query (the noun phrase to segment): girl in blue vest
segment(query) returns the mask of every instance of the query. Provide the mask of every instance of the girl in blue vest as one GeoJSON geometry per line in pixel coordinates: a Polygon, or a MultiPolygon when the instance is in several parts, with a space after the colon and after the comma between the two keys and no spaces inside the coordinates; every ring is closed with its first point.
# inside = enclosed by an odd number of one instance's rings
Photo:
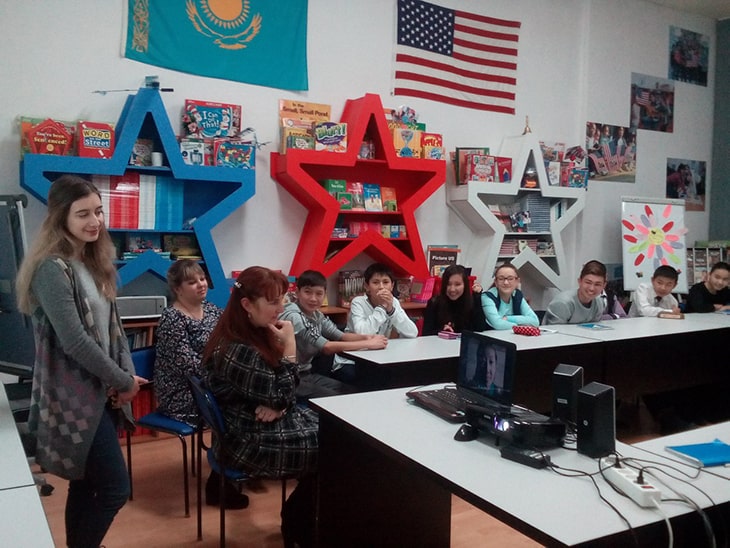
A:
{"type": "Polygon", "coordinates": [[[512,329],[513,326],[520,325],[539,326],[539,319],[527,302],[522,293],[518,288],[519,282],[519,276],[515,267],[508,262],[497,267],[495,274],[493,286],[487,291],[482,293],[481,298],[482,305],[489,327],[496,330],[512,329]]]}

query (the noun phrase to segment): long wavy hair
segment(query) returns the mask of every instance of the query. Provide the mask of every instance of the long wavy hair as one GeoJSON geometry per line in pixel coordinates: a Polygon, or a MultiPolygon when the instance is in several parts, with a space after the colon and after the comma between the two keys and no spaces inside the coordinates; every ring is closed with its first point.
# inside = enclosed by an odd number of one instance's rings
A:
{"type": "MultiPolygon", "coordinates": [[[[16,281],[16,288],[19,310],[26,314],[31,314],[36,304],[31,288],[32,277],[41,262],[50,256],[59,256],[65,259],[71,259],[74,255],[74,240],[68,229],[68,216],[73,203],[94,193],[101,198],[100,192],[90,181],[75,175],[63,175],[52,183],[48,196],[47,215],[41,226],[40,230],[21,266],[16,281]]],[[[107,299],[112,300],[117,296],[117,273],[114,263],[116,252],[110,236],[104,224],[102,224],[96,241],[85,243],[80,259],[90,272],[98,289],[107,299]]]]}
{"type": "Polygon", "coordinates": [[[245,298],[252,302],[261,297],[271,300],[282,299],[288,288],[287,278],[280,272],[259,266],[253,266],[242,271],[237,278],[226,306],[216,326],[210,336],[204,352],[202,361],[205,365],[218,349],[224,354],[229,345],[234,343],[250,345],[260,352],[266,361],[273,367],[277,365],[283,354],[281,346],[277,344],[275,335],[266,327],[257,327],[251,321],[240,301],[245,298]]]}
{"type": "Polygon", "coordinates": [[[441,287],[439,295],[435,298],[437,325],[442,326],[450,322],[456,332],[461,332],[466,324],[470,321],[473,306],[473,302],[469,277],[465,268],[460,265],[451,265],[445,269],[442,275],[441,287]],[[464,286],[464,290],[461,296],[457,299],[453,301],[448,297],[447,292],[448,285],[450,278],[455,275],[461,276],[464,286]]]}

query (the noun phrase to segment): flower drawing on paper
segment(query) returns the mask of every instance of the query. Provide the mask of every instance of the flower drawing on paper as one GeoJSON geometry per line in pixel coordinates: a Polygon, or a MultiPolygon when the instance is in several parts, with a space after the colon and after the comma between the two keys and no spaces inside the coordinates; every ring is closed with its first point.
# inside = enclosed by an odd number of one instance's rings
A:
{"type": "Polygon", "coordinates": [[[644,205],[644,212],[640,215],[629,215],[627,219],[622,219],[622,225],[631,232],[623,235],[624,239],[633,245],[627,250],[629,254],[635,255],[634,266],[639,266],[645,261],[652,261],[654,269],[662,265],[668,265],[677,268],[681,265],[681,260],[676,252],[684,247],[682,236],[687,233],[687,228],[671,219],[673,206],[668,203],[657,217],[650,205],[644,205]]]}

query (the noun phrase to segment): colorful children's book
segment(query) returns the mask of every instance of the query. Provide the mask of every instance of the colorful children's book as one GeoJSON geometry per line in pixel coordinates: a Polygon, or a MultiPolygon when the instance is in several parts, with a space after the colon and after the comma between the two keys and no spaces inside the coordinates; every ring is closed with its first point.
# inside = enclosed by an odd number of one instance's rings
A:
{"type": "Polygon", "coordinates": [[[112,156],[114,149],[114,129],[113,124],[87,121],[79,121],[76,132],[77,140],[77,154],[82,157],[103,158],[107,159],[112,156]]]}
{"type": "Polygon", "coordinates": [[[321,150],[325,151],[343,153],[347,151],[347,123],[337,123],[326,121],[328,122],[319,122],[314,125],[315,150],[321,150]]]}
{"type": "Polygon", "coordinates": [[[396,191],[394,187],[381,187],[381,194],[383,209],[383,211],[388,211],[393,212],[398,211],[398,207],[396,195],[396,191]]]}
{"type": "Polygon", "coordinates": [[[363,183],[363,189],[364,205],[366,211],[383,211],[383,207],[382,202],[380,186],[378,184],[368,183],[363,183]]]}
{"type": "Polygon", "coordinates": [[[346,186],[346,191],[351,194],[352,202],[351,210],[365,210],[365,205],[363,191],[363,183],[359,182],[347,181],[346,186]]]}
{"type": "Polygon", "coordinates": [[[329,194],[336,198],[338,192],[346,192],[346,181],[339,179],[326,179],[322,181],[322,185],[329,194]]]}
{"type": "Polygon", "coordinates": [[[457,147],[455,153],[454,160],[455,176],[456,184],[458,185],[466,183],[465,176],[467,158],[465,157],[469,154],[474,154],[489,155],[490,151],[489,147],[457,147]]]}

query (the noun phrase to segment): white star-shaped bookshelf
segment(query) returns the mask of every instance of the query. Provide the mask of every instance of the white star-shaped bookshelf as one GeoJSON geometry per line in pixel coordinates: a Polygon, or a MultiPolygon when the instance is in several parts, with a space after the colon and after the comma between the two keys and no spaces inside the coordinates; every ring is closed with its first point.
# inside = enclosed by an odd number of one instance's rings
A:
{"type": "Polygon", "coordinates": [[[538,138],[532,132],[521,136],[504,138],[499,156],[512,158],[512,180],[508,183],[482,182],[472,181],[464,185],[449,184],[446,188],[447,203],[475,234],[465,249],[465,256],[475,272],[484,283],[491,281],[494,267],[497,263],[510,262],[520,271],[521,277],[527,276],[544,288],[567,289],[573,285],[573,280],[567,276],[569,269],[561,232],[574,221],[585,205],[586,189],[549,185],[538,138]],[[508,213],[528,210],[530,221],[517,232],[511,225],[508,213]],[[527,166],[535,167],[537,183],[534,189],[520,187],[527,166]]]}

